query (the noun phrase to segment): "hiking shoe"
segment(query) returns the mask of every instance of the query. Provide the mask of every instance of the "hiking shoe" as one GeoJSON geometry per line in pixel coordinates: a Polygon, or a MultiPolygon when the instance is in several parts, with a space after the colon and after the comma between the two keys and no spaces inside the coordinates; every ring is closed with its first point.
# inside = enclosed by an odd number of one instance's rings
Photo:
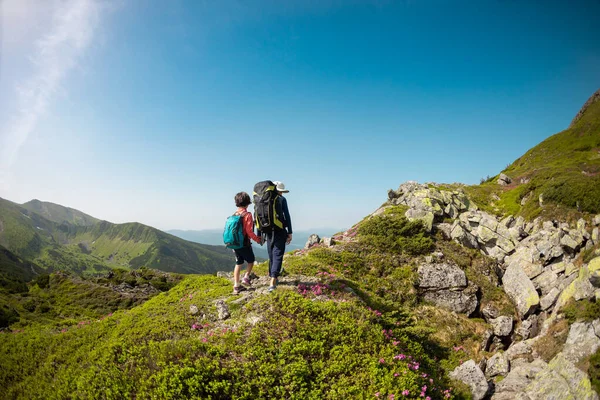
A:
{"type": "Polygon", "coordinates": [[[249,277],[246,276],[242,278],[242,282],[241,282],[242,284],[247,286],[251,286],[251,282],[249,278],[249,277]]]}
{"type": "Polygon", "coordinates": [[[237,294],[236,295],[240,293],[241,292],[246,290],[247,289],[242,286],[234,286],[233,290],[233,294],[237,294]]]}
{"type": "Polygon", "coordinates": [[[269,293],[273,292],[276,288],[276,286],[269,286],[268,291],[269,293]]]}

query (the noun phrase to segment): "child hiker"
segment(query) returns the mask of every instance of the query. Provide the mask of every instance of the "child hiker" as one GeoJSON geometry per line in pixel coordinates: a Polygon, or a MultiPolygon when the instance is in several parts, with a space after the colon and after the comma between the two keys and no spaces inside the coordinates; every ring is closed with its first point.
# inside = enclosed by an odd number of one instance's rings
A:
{"type": "Polygon", "coordinates": [[[246,289],[240,285],[240,272],[244,262],[247,262],[247,270],[241,282],[245,285],[251,285],[250,276],[255,260],[255,258],[251,244],[250,238],[251,239],[258,243],[261,243],[261,238],[256,235],[253,230],[254,224],[252,214],[246,210],[251,203],[250,196],[245,192],[240,192],[235,195],[235,203],[238,208],[235,214],[243,217],[243,222],[244,247],[233,250],[236,258],[236,264],[234,268],[234,284],[233,293],[237,294],[246,289]]]}

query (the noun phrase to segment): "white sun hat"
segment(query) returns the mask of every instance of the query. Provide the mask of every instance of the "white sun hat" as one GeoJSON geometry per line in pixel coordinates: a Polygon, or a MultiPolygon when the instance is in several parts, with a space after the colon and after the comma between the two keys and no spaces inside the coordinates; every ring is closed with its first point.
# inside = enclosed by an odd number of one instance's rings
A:
{"type": "Polygon", "coordinates": [[[283,182],[277,181],[272,182],[276,185],[276,190],[283,193],[288,193],[289,191],[290,190],[286,190],[285,185],[283,182]]]}

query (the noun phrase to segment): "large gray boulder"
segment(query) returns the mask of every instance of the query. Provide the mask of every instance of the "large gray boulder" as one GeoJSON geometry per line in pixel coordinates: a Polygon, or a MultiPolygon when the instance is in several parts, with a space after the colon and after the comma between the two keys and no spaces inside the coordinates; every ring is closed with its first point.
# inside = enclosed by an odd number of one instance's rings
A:
{"type": "Polygon", "coordinates": [[[465,273],[458,266],[446,263],[442,263],[438,264],[424,264],[418,267],[419,284],[418,284],[421,289],[436,289],[459,288],[463,288],[467,286],[467,279],[465,273]]]}
{"type": "Polygon", "coordinates": [[[481,400],[485,397],[489,390],[489,385],[484,374],[474,361],[471,359],[456,368],[456,369],[449,374],[451,378],[461,381],[470,387],[473,399],[474,400],[481,400]]]}
{"type": "Polygon", "coordinates": [[[525,318],[539,306],[540,298],[533,284],[521,267],[517,264],[513,262],[507,269],[502,278],[504,289],[507,294],[515,304],[518,312],[522,319],[525,318]]]}
{"type": "Polygon", "coordinates": [[[424,299],[446,309],[459,313],[470,315],[476,310],[478,303],[477,295],[478,289],[477,285],[469,284],[466,289],[461,290],[449,289],[445,289],[434,291],[428,291],[423,294],[424,299]]]}
{"type": "Polygon", "coordinates": [[[562,351],[564,358],[575,364],[595,353],[600,347],[600,339],[597,334],[600,334],[600,318],[592,322],[577,322],[571,325],[566,343],[562,351]]]}
{"type": "Polygon", "coordinates": [[[493,328],[494,334],[501,337],[510,335],[512,331],[513,327],[513,321],[512,317],[506,316],[501,316],[495,319],[491,319],[490,322],[493,328]]]}
{"type": "Polygon", "coordinates": [[[537,359],[530,363],[525,363],[518,365],[511,365],[511,370],[504,379],[496,384],[494,396],[492,396],[492,400],[511,400],[518,399],[520,395],[524,395],[524,390],[531,382],[537,374],[547,367],[547,365],[543,360],[537,359]]]}

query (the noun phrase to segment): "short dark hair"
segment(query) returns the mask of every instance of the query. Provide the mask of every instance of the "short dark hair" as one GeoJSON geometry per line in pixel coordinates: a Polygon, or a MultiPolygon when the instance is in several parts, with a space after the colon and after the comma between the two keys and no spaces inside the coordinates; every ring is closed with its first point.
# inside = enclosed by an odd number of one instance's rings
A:
{"type": "Polygon", "coordinates": [[[240,192],[235,195],[235,203],[237,207],[245,207],[251,204],[250,196],[245,192],[240,192]]]}

